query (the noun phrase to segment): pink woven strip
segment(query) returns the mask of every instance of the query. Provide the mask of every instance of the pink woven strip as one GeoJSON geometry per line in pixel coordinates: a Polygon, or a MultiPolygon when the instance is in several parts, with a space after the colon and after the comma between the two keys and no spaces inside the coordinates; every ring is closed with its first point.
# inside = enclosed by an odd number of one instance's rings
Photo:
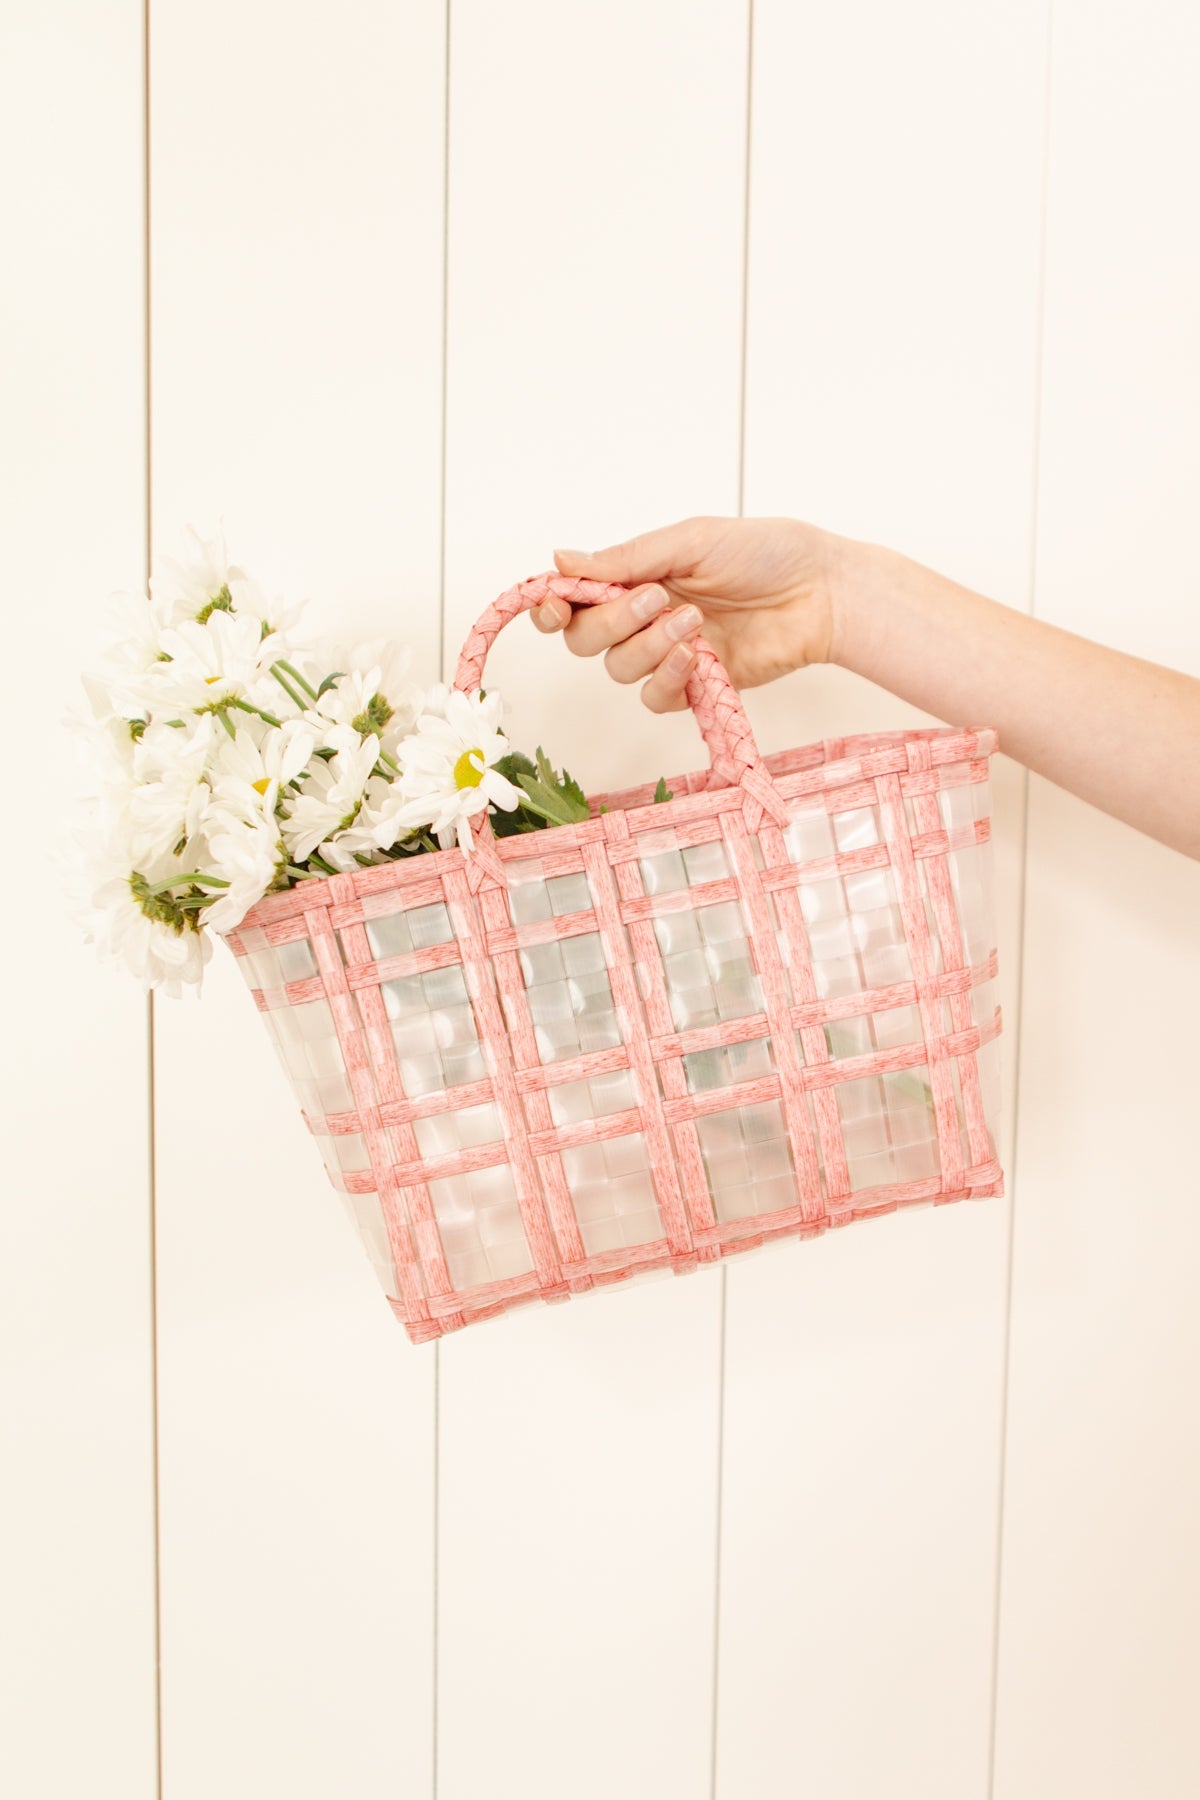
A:
{"type": "Polygon", "coordinates": [[[769,907],[742,817],[728,813],[721,820],[727,856],[738,886],[743,916],[747,922],[751,952],[761,983],[774,1060],[778,1075],[784,1121],[804,1219],[813,1221],[824,1214],[819,1163],[790,1012],[791,998],[769,907]]]}
{"type": "MultiPolygon", "coordinates": [[[[947,856],[945,852],[928,857],[922,864],[936,919],[944,969],[952,971],[964,967],[965,955],[947,856]]],[[[956,1061],[966,1127],[969,1159],[974,1163],[983,1162],[991,1153],[977,1059],[973,1053],[956,1061]]],[[[911,800],[915,821],[925,835],[932,837],[942,829],[936,787],[916,792],[911,800]]],[[[955,1032],[966,1031],[972,1024],[970,1000],[963,989],[951,992],[948,1003],[955,1032]]],[[[909,746],[910,766],[914,772],[930,770],[929,741],[920,739],[909,746]]],[[[939,772],[931,771],[935,783],[939,772]]]]}
{"type": "MultiPolygon", "coordinates": [[[[819,880],[838,878],[872,869],[891,867],[886,845],[878,844],[813,860],[802,864],[790,863],[763,872],[764,885],[770,892],[807,885],[819,880]]],[[[990,839],[990,821],[984,820],[975,825],[948,833],[944,830],[913,837],[910,841],[914,858],[919,861],[929,857],[944,855],[947,851],[982,844],[990,839]]],[[[874,798],[867,804],[874,805],[874,798]]]]}
{"type": "MultiPolygon", "coordinates": [[[[831,812],[873,803],[875,779],[881,774],[899,773],[905,785],[916,779],[909,774],[906,744],[913,735],[930,739],[933,768],[957,763],[972,769],[971,779],[988,780],[987,760],[996,750],[996,733],[989,729],[949,730],[939,727],[916,733],[890,733],[807,746],[770,755],[763,762],[787,800],[806,800],[831,812]]],[[[676,827],[695,818],[713,816],[707,774],[669,775],[665,783],[675,796],[669,818],[676,827]]],[[[647,784],[594,796],[595,809],[628,810],[636,834],[645,828],[654,806],[655,784],[647,784]]],[[[730,804],[729,796],[722,796],[717,805],[730,804]]]]}
{"type": "Polygon", "coordinates": [[[508,1148],[517,1201],[542,1296],[548,1300],[565,1298],[568,1292],[543,1199],[537,1166],[529,1147],[528,1126],[517,1082],[510,1038],[494,983],[482,921],[462,863],[453,860],[443,876],[456,938],[462,949],[464,973],[485,1059],[490,1069],[508,1148]]]}
{"type": "MultiPolygon", "coordinates": [[[[459,692],[472,693],[481,687],[487,657],[499,633],[521,614],[553,595],[573,606],[588,606],[622,598],[629,592],[625,586],[563,576],[550,572],[523,580],[505,592],[485,610],[466,639],[458,663],[454,685],[459,692]]],[[[760,760],[741,702],[715,656],[701,640],[695,640],[699,650],[687,696],[696,713],[713,762],[723,757],[743,768],[756,766],[760,760]]]]}
{"type": "MultiPolygon", "coordinates": [[[[357,1003],[363,1022],[380,1101],[380,1121],[383,1125],[382,1104],[401,1112],[388,1127],[393,1142],[389,1149],[396,1165],[390,1171],[389,1184],[394,1185],[409,1220],[427,1298],[452,1294],[454,1285],[449,1272],[433,1202],[427,1183],[433,1174],[419,1165],[420,1149],[411,1121],[403,1117],[405,1095],[390,1024],[378,979],[374,984],[357,987],[357,1003]]],[[[360,970],[369,965],[370,947],[365,926],[361,921],[345,924],[340,933],[344,950],[360,970]]],[[[331,883],[338,904],[344,906],[345,888],[337,889],[341,876],[331,883]]],[[[349,992],[348,970],[343,977],[349,992]]]]}
{"type": "MultiPolygon", "coordinates": [[[[927,1063],[927,1050],[923,1041],[800,1068],[795,1082],[800,1091],[814,1096],[847,1082],[920,1068],[927,1063]]],[[[666,1124],[673,1126],[727,1110],[779,1099],[783,1089],[778,1070],[729,1087],[700,1091],[666,1099],[660,1105],[666,1124]]],[[[545,1158],[564,1150],[632,1134],[642,1129],[642,1113],[629,1110],[529,1133],[531,1155],[545,1158]]],[[[446,1177],[500,1165],[508,1161],[505,1140],[422,1157],[414,1162],[394,1165],[393,1174],[403,1183],[446,1177]]],[[[999,1013],[982,1026],[972,1026],[945,1037],[945,1049],[952,1058],[970,1057],[999,1034],[999,1013]]],[[[344,1192],[374,1193],[372,1171],[347,1171],[342,1178],[344,1192]]],[[[357,1130],[358,1115],[335,1115],[339,1131],[347,1129],[345,1121],[352,1120],[357,1130]]]]}
{"type": "MultiPolygon", "coordinates": [[[[652,921],[644,916],[631,919],[627,928],[639,971],[641,996],[651,1039],[660,1040],[674,1032],[674,1021],[669,1002],[660,948],[652,921]]],[[[685,1119],[672,1133],[684,1199],[690,1220],[692,1245],[699,1242],[698,1231],[716,1221],[698,1135],[694,1123],[685,1119]]],[[[636,860],[622,858],[613,868],[618,894],[623,904],[645,897],[641,868],[636,860]]],[[[664,1059],[657,1064],[666,1101],[687,1099],[688,1090],[682,1057],[664,1059]]],[[[630,833],[628,815],[618,812],[605,816],[606,833],[614,845],[623,845],[630,833]]],[[[711,1260],[715,1252],[703,1249],[697,1252],[701,1260],[711,1260]]]]}
{"type": "Polygon", "coordinates": [[[510,1033],[516,1087],[524,1096],[530,1152],[539,1173],[562,1267],[568,1270],[567,1285],[572,1293],[589,1287],[591,1281],[574,1273],[575,1267],[585,1259],[585,1252],[560,1153],[551,1145],[546,1151],[534,1150],[535,1136],[553,1136],[553,1119],[546,1086],[524,1081],[525,1072],[541,1066],[528,995],[516,947],[497,950],[496,941],[507,939],[512,927],[506,891],[485,885],[478,895],[487,944],[510,1033]]]}
{"type": "MultiPolygon", "coordinates": [[[[391,1146],[377,1111],[376,1093],[352,998],[345,983],[344,969],[327,905],[315,903],[306,912],[310,944],[322,979],[368,1155],[389,1241],[399,1293],[408,1315],[416,1323],[428,1318],[428,1307],[419,1276],[402,1193],[392,1174],[391,1146]]],[[[336,879],[331,877],[325,894],[332,898],[336,879]]]]}
{"type": "MultiPolygon", "coordinates": [[[[807,932],[797,889],[789,885],[773,892],[776,913],[788,947],[788,965],[793,996],[797,1005],[791,1021],[799,1031],[806,1072],[828,1066],[832,1061],[824,1027],[829,1014],[820,1010],[829,1005],[818,998],[807,932]]],[[[813,1090],[812,1101],[822,1166],[827,1207],[833,1208],[844,1202],[851,1189],[840,1111],[832,1088],[821,1086],[813,1090]]],[[[758,837],[764,860],[764,885],[782,868],[792,866],[782,830],[765,823],[758,837]]]]}
{"type": "MultiPolygon", "coordinates": [[[[781,821],[786,818],[786,806],[762,760],[740,697],[712,650],[701,637],[693,641],[693,663],[686,694],[709,752],[712,766],[711,785],[725,784],[740,789],[743,812],[751,829],[756,829],[765,813],[781,821]]],[[[502,629],[523,612],[554,595],[577,607],[622,598],[628,590],[621,585],[569,578],[550,572],[526,580],[505,592],[485,611],[463,645],[454,685],[459,692],[472,693],[480,687],[489,650],[502,629]]],[[[494,840],[487,812],[478,818],[475,835],[478,848],[486,857],[494,840]]]]}
{"type": "MultiPolygon", "coordinates": [[[[874,1190],[889,1197],[881,1202],[865,1189],[861,1198],[872,1202],[805,1225],[797,1208],[770,1215],[767,1221],[748,1218],[713,1226],[705,1235],[704,1249],[714,1257],[735,1257],[782,1239],[811,1239],[861,1219],[876,1218],[892,1212],[933,1204],[947,1204],[968,1199],[983,1199],[1004,1191],[998,1163],[967,1171],[972,1185],[950,1195],[931,1191],[938,1187],[937,1179],[906,1185],[898,1199],[896,1189],[874,1190]]],[[[650,1245],[627,1251],[612,1251],[586,1261],[597,1289],[619,1284],[642,1272],[687,1273],[694,1264],[676,1268],[664,1246],[650,1245]]],[[[468,1324],[481,1322],[541,1299],[535,1283],[530,1276],[513,1282],[485,1284],[462,1295],[462,1312],[468,1324]],[[482,1304],[476,1304],[476,1296],[489,1296],[482,1304]]],[[[414,1326],[405,1319],[401,1303],[392,1301],[393,1312],[415,1344],[441,1335],[442,1324],[435,1320],[414,1326]]]]}
{"type": "MultiPolygon", "coordinates": [[[[815,1232],[919,1205],[940,1205],[968,1199],[982,1198],[1003,1191],[1000,1167],[994,1159],[985,1164],[965,1170],[963,1185],[955,1191],[945,1191],[940,1177],[856,1191],[838,1211],[815,1223],[815,1232]]],[[[805,1220],[798,1206],[760,1217],[738,1220],[716,1227],[710,1235],[712,1241],[727,1247],[750,1236],[754,1242],[766,1242],[778,1236],[813,1235],[814,1222],[805,1220]]]]}
{"type": "MultiPolygon", "coordinates": [[[[812,1065],[802,1065],[796,1078],[800,1087],[815,1099],[847,1082],[882,1075],[901,1073],[923,1066],[928,1062],[928,1047],[922,1041],[812,1065]]],[[[749,1106],[781,1097],[781,1078],[777,1071],[725,1088],[709,1089],[664,1100],[664,1111],[670,1124],[739,1106],[749,1106]]],[[[970,1055],[999,1034],[998,1018],[983,1025],[945,1036],[942,1043],[947,1056],[970,1055]]]]}
{"type": "MultiPolygon", "coordinates": [[[[845,740],[847,750],[856,749],[842,764],[826,764],[822,745],[775,754],[763,760],[785,800],[806,799],[833,812],[844,809],[843,787],[849,778],[862,785],[865,765],[871,778],[888,772],[901,774],[902,792],[916,779],[907,772],[906,733],[845,740]]],[[[712,772],[668,776],[666,780],[676,797],[664,806],[654,802],[655,784],[592,797],[597,816],[603,808],[628,811],[632,831],[638,836],[652,824],[671,827],[681,834],[700,821],[711,839],[711,824],[724,809],[741,807],[743,797],[735,790],[712,790],[708,785],[712,772]]],[[[360,898],[393,889],[403,892],[407,904],[427,903],[409,895],[429,893],[431,880],[428,854],[353,871],[355,891],[360,898]]],[[[996,750],[995,733],[989,729],[954,732],[938,729],[920,734],[932,738],[931,758],[934,769],[953,762],[971,767],[971,779],[987,780],[987,758],[996,750]]],[[[317,877],[288,890],[267,895],[226,940],[235,953],[242,956],[241,933],[252,928],[267,931],[302,917],[311,900],[304,897],[321,883],[317,877]]],[[[530,833],[501,841],[495,846],[501,862],[540,857],[551,874],[559,851],[551,853],[530,833]]],[[[578,825],[555,828],[554,838],[564,854],[604,835],[600,816],[578,825]]],[[[461,850],[438,852],[466,867],[461,850]]],[[[862,804],[872,804],[874,792],[861,785],[862,804]]]]}
{"type": "Polygon", "coordinates": [[[917,1001],[925,1037],[943,1186],[952,1189],[961,1184],[963,1164],[953,1083],[933,965],[931,938],[916,864],[912,854],[907,815],[898,774],[880,776],[878,783],[880,821],[889,849],[902,919],[917,990],[917,1001]]]}
{"type": "MultiPolygon", "coordinates": [[[[602,845],[585,848],[584,861],[599,918],[611,988],[629,1053],[656,1199],[671,1251],[678,1258],[692,1258],[694,1253],[686,1210],[672,1152],[655,1065],[649,1049],[647,1022],[640,1001],[616,881],[602,845]]],[[[612,837],[620,838],[619,828],[613,826],[612,837]]]]}
{"type": "MultiPolygon", "coordinates": [[[[828,741],[763,761],[739,700],[708,647],[700,644],[689,695],[712,759],[708,770],[668,780],[674,799],[660,806],[650,786],[595,800],[589,819],[542,836],[495,841],[485,816],[470,857],[456,851],[366,869],[263,900],[230,941],[236,954],[294,943],[309,932],[320,974],[256,991],[259,1009],[305,1005],[324,994],[334,1020],[356,1108],[313,1125],[327,1138],[362,1133],[372,1167],[333,1176],[345,1193],[378,1194],[397,1267],[396,1311],[417,1342],[532,1301],[622,1281],[641,1270],[688,1268],[786,1235],[801,1236],[908,1206],[997,1192],[1001,1179],[986,1132],[975,1054],[999,1030],[999,1015],[979,1029],[971,1024],[970,989],[994,975],[995,958],[966,969],[946,855],[989,838],[989,821],[944,830],[936,807],[939,789],[985,779],[995,733],[936,731],[828,741]],[[799,885],[892,866],[914,980],[821,1001],[816,994],[799,885]],[[836,1092],[842,1083],[928,1065],[941,1161],[941,1177],[851,1192],[836,1092]],[[682,911],[739,904],[763,995],[763,1014],[680,1032],[672,1017],[655,921],[682,911]],[[380,985],[453,966],[460,954],[489,1076],[450,1091],[405,1097],[380,985]],[[625,1044],[542,1067],[520,966],[523,948],[598,931],[625,1044]],[[716,1220],[696,1123],[705,1115],[779,1100],[797,1179],[796,1204],[766,1215],[716,1220]],[[427,1183],[509,1163],[534,1270],[454,1291],[427,1183]],[[666,1235],[651,1242],[586,1256],[560,1156],[568,1149],[637,1133],[644,1139],[666,1235]],[[780,828],[799,811],[838,813],[879,805],[886,842],[793,864],[780,828]],[[509,866],[532,861],[541,879],[585,871],[595,905],[578,914],[515,928],[506,905],[509,866]],[[365,921],[444,898],[451,911],[457,943],[373,961],[365,921]],[[638,1108],[554,1127],[548,1092],[554,1085],[628,1068],[637,1088],[638,1108]],[[904,1005],[916,1005],[924,1035],[918,1042],[832,1061],[825,1026],[904,1005]],[[776,1072],[748,1082],[690,1093],[684,1057],[756,1038],[771,1043],[776,1072]],[[420,1156],[413,1122],[491,1100],[501,1116],[503,1139],[436,1156],[420,1156]],[[644,893],[641,858],[721,841],[733,875],[683,892],[644,893]],[[946,965],[936,973],[919,865],[946,965]],[[962,1146],[953,1083],[957,1068],[968,1133],[962,1146]]],[[[518,585],[488,610],[464,651],[457,685],[478,688],[488,647],[503,624],[552,591],[576,605],[617,598],[625,589],[546,575],[518,585]]]]}

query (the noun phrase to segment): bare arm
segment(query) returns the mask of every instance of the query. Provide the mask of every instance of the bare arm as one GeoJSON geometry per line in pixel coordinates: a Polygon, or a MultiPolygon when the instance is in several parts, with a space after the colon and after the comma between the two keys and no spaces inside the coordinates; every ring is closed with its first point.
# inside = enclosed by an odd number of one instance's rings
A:
{"type": "Polygon", "coordinates": [[[690,640],[703,629],[739,687],[753,686],[813,662],[836,661],[949,723],[994,725],[1006,752],[1068,790],[1190,856],[1200,858],[1200,680],[1115,651],[1027,617],[888,550],[838,537],[794,520],[696,518],[597,553],[555,552],[562,573],[629,583],[630,598],[576,613],[554,601],[541,608],[534,621],[545,631],[565,628],[568,645],[580,655],[604,653],[610,673],[621,682],[646,681],[642,696],[654,711],[679,709],[692,659],[690,640]]]}
{"type": "Polygon", "coordinates": [[[830,656],[926,711],[955,724],[992,723],[1007,754],[1092,804],[1190,856],[1200,857],[1200,680],[1099,645],[996,603],[902,557],[859,546],[854,573],[835,615],[830,656]]]}

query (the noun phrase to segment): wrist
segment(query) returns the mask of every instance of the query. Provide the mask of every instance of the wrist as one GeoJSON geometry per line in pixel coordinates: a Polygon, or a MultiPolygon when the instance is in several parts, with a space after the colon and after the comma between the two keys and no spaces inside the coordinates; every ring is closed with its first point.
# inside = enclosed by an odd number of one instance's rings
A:
{"type": "Polygon", "coordinates": [[[870,661],[869,647],[880,620],[886,593],[899,585],[898,555],[882,546],[847,538],[831,538],[828,583],[830,620],[827,661],[859,673],[865,661],[870,661]]]}

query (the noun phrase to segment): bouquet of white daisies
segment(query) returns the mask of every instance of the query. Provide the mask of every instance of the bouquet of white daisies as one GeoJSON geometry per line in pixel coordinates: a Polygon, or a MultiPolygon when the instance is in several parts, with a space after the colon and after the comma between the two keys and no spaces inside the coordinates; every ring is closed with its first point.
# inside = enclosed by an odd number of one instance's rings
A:
{"type": "Polygon", "coordinates": [[[512,750],[503,732],[500,695],[416,687],[408,677],[409,652],[392,645],[365,645],[340,653],[309,644],[300,628],[302,608],[270,600],[252,578],[227,559],[225,544],[193,533],[185,559],[163,563],[148,595],[118,596],[117,638],[98,671],[84,682],[91,708],[71,721],[91,779],[82,849],[88,889],[83,923],[102,954],[122,962],[147,985],[175,993],[199,981],[215,935],[232,930],[266,893],[349,869],[458,844],[470,851],[472,819],[488,808],[499,836],[588,817],[587,800],[571,778],[554,770],[539,749],[536,763],[512,750]]]}

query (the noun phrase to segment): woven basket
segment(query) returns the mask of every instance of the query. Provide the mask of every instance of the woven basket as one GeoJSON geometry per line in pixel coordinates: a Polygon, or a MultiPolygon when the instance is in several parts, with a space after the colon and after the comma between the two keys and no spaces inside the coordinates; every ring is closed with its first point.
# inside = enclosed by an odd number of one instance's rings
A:
{"type": "MultiPolygon", "coordinates": [[[[472,849],[426,854],[303,884],[261,901],[229,939],[295,1088],[332,1180],[359,1228],[395,1314],[418,1343],[535,1299],[557,1300],[658,1268],[681,1272],[780,1236],[804,1236],[905,1206],[1000,1194],[996,977],[987,778],[994,731],[940,729],[834,741],[762,759],[737,696],[711,650],[699,643],[688,695],[712,757],[709,771],[668,781],[674,799],[655,804],[651,787],[600,797],[588,822],[496,840],[483,817],[472,849]]],[[[540,575],[501,595],[468,638],[456,675],[459,690],[478,689],[488,648],[504,624],[552,592],[578,604],[618,597],[624,588],[540,575]]]]}

